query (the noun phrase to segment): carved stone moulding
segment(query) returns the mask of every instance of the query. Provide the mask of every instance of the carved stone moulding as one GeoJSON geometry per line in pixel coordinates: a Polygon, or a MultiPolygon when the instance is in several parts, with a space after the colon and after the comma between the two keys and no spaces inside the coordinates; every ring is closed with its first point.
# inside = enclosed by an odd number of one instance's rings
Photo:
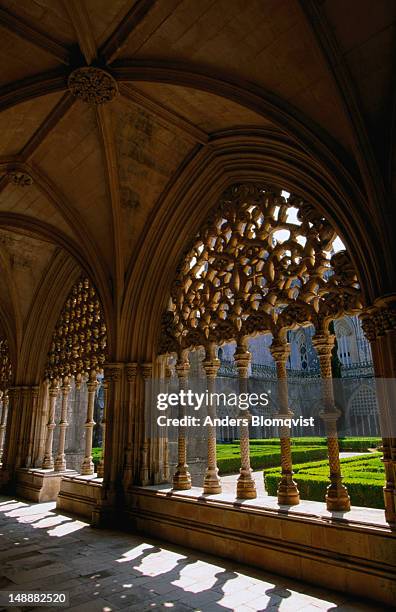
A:
{"type": "Polygon", "coordinates": [[[20,187],[24,187],[31,186],[33,183],[33,178],[28,174],[24,172],[18,172],[14,171],[16,172],[11,172],[9,176],[12,183],[20,187]]]}
{"type": "Polygon", "coordinates": [[[373,341],[383,336],[388,332],[396,331],[396,302],[384,299],[378,301],[379,303],[366,309],[360,316],[364,333],[369,341],[373,341]]]}
{"type": "Polygon", "coordinates": [[[71,93],[76,97],[89,104],[98,105],[107,103],[114,99],[118,92],[118,87],[114,78],[107,72],[101,69],[93,67],[83,67],[75,70],[69,75],[68,82],[68,86],[71,93]]]}
{"type": "Polygon", "coordinates": [[[12,368],[9,353],[8,343],[7,340],[0,337],[0,391],[3,391],[8,388],[11,381],[12,375],[12,368]]]}

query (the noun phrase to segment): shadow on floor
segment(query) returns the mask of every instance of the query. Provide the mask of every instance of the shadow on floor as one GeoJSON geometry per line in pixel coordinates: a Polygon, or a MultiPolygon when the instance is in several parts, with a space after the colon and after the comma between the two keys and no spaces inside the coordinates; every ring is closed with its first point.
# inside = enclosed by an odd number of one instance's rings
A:
{"type": "MultiPolygon", "coordinates": [[[[319,609],[343,612],[378,610],[378,606],[366,604],[341,594],[317,588],[208,555],[141,536],[108,530],[92,530],[86,522],[56,511],[54,502],[35,504],[0,496],[0,590],[5,591],[55,591],[68,593],[70,599],[68,608],[45,608],[56,610],[65,609],[84,612],[123,610],[144,612],[150,610],[222,612],[233,610],[251,612],[255,610],[283,610],[312,612],[319,609]]],[[[24,606],[21,610],[44,610],[40,608],[24,606]]]]}

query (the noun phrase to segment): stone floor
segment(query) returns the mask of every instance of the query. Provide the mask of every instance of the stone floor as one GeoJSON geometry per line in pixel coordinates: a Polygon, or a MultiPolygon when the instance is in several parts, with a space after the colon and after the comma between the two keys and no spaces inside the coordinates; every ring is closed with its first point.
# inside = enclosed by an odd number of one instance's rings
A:
{"type": "MultiPolygon", "coordinates": [[[[262,610],[300,612],[316,612],[327,610],[342,612],[366,611],[377,612],[385,607],[380,604],[361,602],[344,594],[331,592],[207,555],[140,536],[107,530],[93,530],[86,522],[55,512],[55,503],[31,504],[0,495],[0,589],[6,591],[51,590],[67,592],[71,598],[68,610],[86,612],[109,612],[120,609],[143,612],[153,610],[220,612],[230,611],[247,612],[262,610]]],[[[19,610],[43,610],[43,608],[25,607],[19,610]]],[[[55,610],[63,608],[44,608],[55,610]]]]}

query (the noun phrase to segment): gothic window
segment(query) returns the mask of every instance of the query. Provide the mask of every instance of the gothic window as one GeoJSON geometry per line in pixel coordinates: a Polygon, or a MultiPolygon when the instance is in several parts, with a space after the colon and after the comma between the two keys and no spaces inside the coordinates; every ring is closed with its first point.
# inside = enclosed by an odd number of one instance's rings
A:
{"type": "Polygon", "coordinates": [[[343,320],[344,321],[337,321],[335,327],[335,331],[337,339],[338,347],[338,357],[342,365],[345,366],[351,365],[353,363],[352,354],[352,343],[353,339],[352,335],[352,331],[347,321],[343,320]]]}
{"type": "Polygon", "coordinates": [[[303,370],[307,370],[308,368],[307,348],[305,343],[304,343],[300,345],[300,357],[301,369],[303,370]]]}

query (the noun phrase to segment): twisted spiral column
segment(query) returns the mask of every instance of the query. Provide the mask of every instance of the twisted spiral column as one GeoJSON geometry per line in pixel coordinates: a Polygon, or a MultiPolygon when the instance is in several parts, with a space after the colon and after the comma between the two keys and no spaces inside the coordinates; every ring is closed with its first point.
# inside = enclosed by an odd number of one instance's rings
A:
{"type": "Polygon", "coordinates": [[[7,420],[9,401],[8,391],[6,390],[2,393],[1,404],[2,408],[0,426],[0,463],[3,457],[4,443],[6,426],[7,420]]]}
{"type": "MultiPolygon", "coordinates": [[[[178,434],[178,462],[175,473],[173,477],[173,489],[178,490],[186,490],[191,488],[191,476],[188,470],[187,459],[186,439],[185,434],[185,427],[179,425],[178,434]]],[[[188,358],[183,354],[175,365],[179,383],[179,389],[186,391],[188,386],[188,374],[190,366],[189,365],[188,358]]],[[[184,417],[184,408],[180,403],[179,408],[179,418],[184,417]]]]}
{"type": "Polygon", "coordinates": [[[67,428],[69,424],[67,420],[68,404],[68,400],[71,388],[69,382],[69,377],[64,377],[61,389],[62,400],[61,409],[61,413],[59,425],[59,441],[57,454],[54,467],[55,471],[66,471],[66,466],[65,445],[67,428]]]}
{"type": "MultiPolygon", "coordinates": [[[[237,497],[244,499],[252,499],[257,497],[255,482],[252,476],[252,470],[250,464],[249,429],[250,426],[242,424],[240,427],[240,441],[241,463],[240,474],[237,481],[237,497]]],[[[239,393],[247,393],[248,385],[248,370],[251,359],[251,354],[247,349],[246,342],[240,342],[237,346],[234,356],[234,360],[237,366],[238,374],[239,393]]],[[[249,410],[244,410],[240,412],[240,417],[248,421],[250,418],[249,410]]]]}
{"type": "Polygon", "coordinates": [[[94,475],[94,464],[92,458],[92,452],[93,430],[95,423],[93,419],[94,413],[94,405],[96,392],[98,384],[96,372],[95,370],[90,370],[87,386],[88,390],[87,407],[87,417],[84,425],[85,429],[85,455],[81,467],[81,475],[94,475]]]}
{"type": "MultiPolygon", "coordinates": [[[[221,493],[222,489],[220,479],[218,475],[217,459],[216,454],[216,425],[208,425],[208,453],[207,466],[204,479],[204,494],[214,494],[221,493]]],[[[215,381],[220,365],[220,361],[216,356],[216,348],[214,344],[210,344],[206,351],[206,358],[202,363],[207,379],[207,388],[210,398],[215,389],[215,381]]],[[[216,417],[216,408],[209,399],[208,414],[212,420],[216,417]]]]}
{"type": "Polygon", "coordinates": [[[330,484],[327,489],[326,498],[326,506],[329,511],[350,511],[350,498],[346,487],[342,483],[342,477],[340,464],[337,428],[337,423],[340,413],[335,404],[332,377],[332,369],[331,365],[332,355],[335,339],[334,335],[327,333],[317,334],[313,337],[312,342],[317,352],[320,364],[320,368],[322,383],[322,400],[324,409],[320,416],[325,423],[327,438],[328,457],[330,470],[330,484]]]}
{"type": "Polygon", "coordinates": [[[49,407],[48,416],[47,429],[44,452],[44,457],[42,467],[44,469],[54,469],[53,448],[53,444],[54,430],[56,426],[55,421],[55,411],[56,401],[59,391],[58,383],[57,379],[53,379],[50,384],[49,391],[49,407]]]}
{"type": "MultiPolygon", "coordinates": [[[[281,466],[281,479],[278,486],[278,501],[280,505],[297,505],[300,501],[299,491],[296,483],[293,479],[290,427],[286,426],[280,426],[281,466]]],[[[293,417],[293,413],[289,408],[287,375],[286,362],[290,352],[290,346],[288,343],[279,341],[274,339],[270,348],[271,353],[276,365],[278,385],[278,389],[279,411],[278,416],[284,419],[293,417]]]]}

